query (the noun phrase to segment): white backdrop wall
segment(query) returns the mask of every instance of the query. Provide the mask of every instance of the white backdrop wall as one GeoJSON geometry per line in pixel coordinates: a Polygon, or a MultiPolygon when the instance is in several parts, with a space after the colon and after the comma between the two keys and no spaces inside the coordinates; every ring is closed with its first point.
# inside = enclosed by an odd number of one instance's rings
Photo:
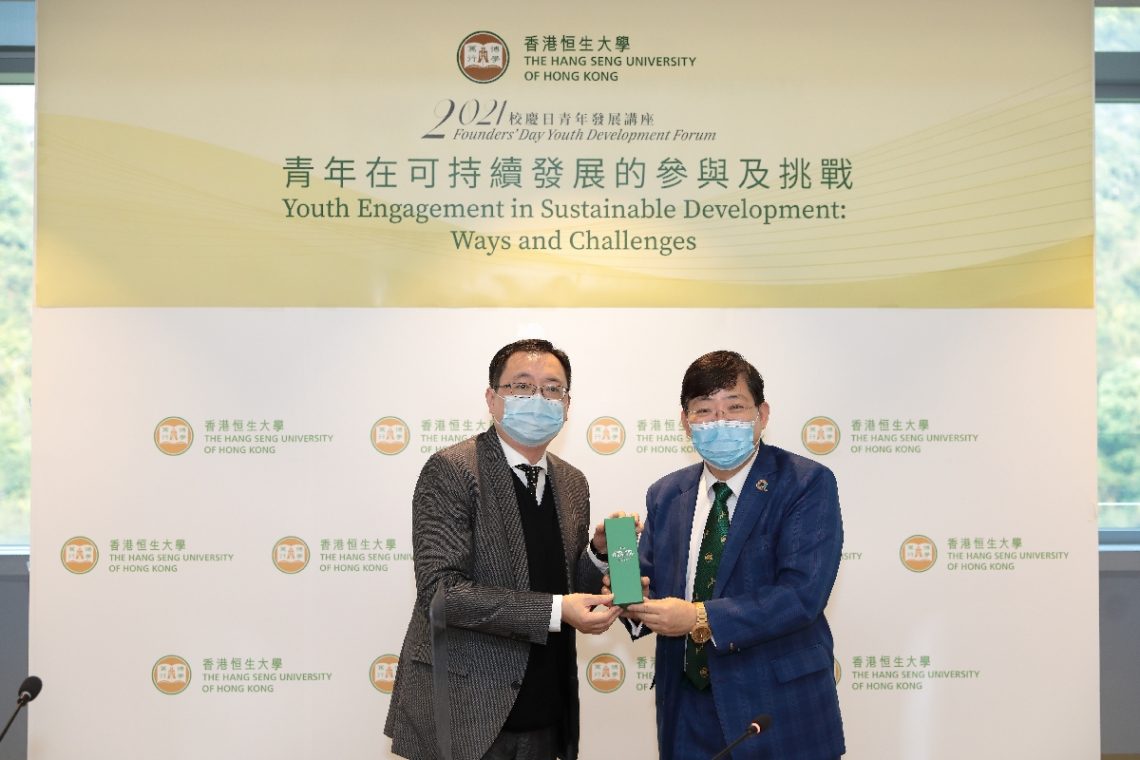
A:
{"type": "MultiPolygon", "coordinates": [[[[836,421],[840,445],[820,458],[838,475],[846,536],[842,568],[828,613],[835,628],[837,673],[851,757],[960,757],[964,724],[979,756],[1086,757],[1097,747],[1095,516],[1070,509],[1089,497],[1079,472],[1092,467],[1092,427],[1064,423],[1091,415],[1091,350],[1073,351],[1059,364],[1055,347],[1079,345],[1091,328],[1089,313],[1008,311],[895,311],[726,310],[662,313],[655,310],[67,310],[40,310],[36,380],[47,390],[37,403],[36,462],[37,512],[32,636],[34,667],[48,683],[100,685],[47,690],[32,723],[32,757],[122,757],[124,741],[162,745],[178,758],[218,751],[229,758],[294,753],[354,758],[388,756],[380,728],[389,699],[373,661],[398,652],[414,595],[409,535],[411,491],[420,466],[451,427],[484,426],[486,366],[493,351],[519,333],[545,335],[570,352],[574,367],[571,420],[553,447],[590,476],[595,518],[617,509],[643,511],[644,488],[661,474],[696,460],[666,427],[679,419],[679,376],[698,351],[731,345],[762,367],[773,412],[767,440],[808,456],[803,427],[820,415],[836,421]],[[870,419],[922,430],[913,443],[858,444],[853,429],[870,419]],[[158,423],[177,415],[194,430],[190,448],[172,457],[153,442],[158,423]],[[216,442],[222,421],[278,425],[274,443],[216,442]],[[408,425],[407,448],[387,456],[373,447],[373,423],[392,416],[408,425]],[[100,552],[94,568],[77,575],[59,553],[77,535],[89,538],[100,552]],[[291,575],[274,564],[274,545],[290,535],[305,541],[308,565],[291,575]],[[938,551],[933,565],[919,573],[901,561],[908,538],[925,535],[938,551]],[[626,440],[611,454],[590,446],[591,422],[615,419],[626,440]],[[181,657],[189,674],[168,684],[151,678],[163,657],[181,657]],[[1037,731],[1041,723],[1071,726],[1064,734],[1037,731]],[[669,349],[645,351],[645,335],[669,349]],[[1042,399],[1066,399],[1049,414],[1042,399]]],[[[600,757],[618,742],[630,757],[653,758],[652,641],[632,643],[616,630],[580,643],[583,684],[583,757],[600,757]],[[606,653],[617,658],[620,686],[588,664],[606,653]],[[619,715],[634,728],[614,735],[619,715]]]]}

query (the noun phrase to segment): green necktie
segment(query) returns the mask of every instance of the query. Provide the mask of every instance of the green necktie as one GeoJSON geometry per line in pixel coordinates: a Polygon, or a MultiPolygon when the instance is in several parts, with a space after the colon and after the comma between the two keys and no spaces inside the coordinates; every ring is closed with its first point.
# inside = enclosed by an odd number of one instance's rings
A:
{"type": "MultiPolygon", "coordinates": [[[[706,601],[712,597],[718,569],[729,527],[728,500],[732,494],[731,488],[723,482],[713,484],[715,498],[706,523],[696,566],[692,602],[706,601]]],[[[686,637],[685,674],[698,689],[705,689],[709,686],[708,655],[704,645],[696,645],[690,637],[686,637]]]]}

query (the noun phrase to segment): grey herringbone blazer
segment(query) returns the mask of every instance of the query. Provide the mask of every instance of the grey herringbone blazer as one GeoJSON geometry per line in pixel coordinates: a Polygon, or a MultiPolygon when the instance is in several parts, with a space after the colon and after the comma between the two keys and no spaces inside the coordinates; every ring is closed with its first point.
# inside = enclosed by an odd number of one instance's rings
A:
{"type": "MultiPolygon", "coordinates": [[[[428,610],[437,586],[444,587],[446,603],[449,700],[454,760],[478,760],[488,750],[510,714],[525,672],[531,643],[546,643],[552,602],[549,594],[530,591],[526,546],[512,477],[494,427],[483,433],[432,455],[422,470],[413,496],[413,536],[416,601],[403,645],[384,733],[393,738],[393,752],[413,760],[434,760],[437,756],[434,725],[431,664],[432,660],[428,610]]],[[[569,591],[598,591],[602,576],[586,555],[590,517],[588,484],[580,471],[548,452],[548,482],[552,489],[562,535],[569,591]]],[[[577,756],[578,722],[577,677],[573,630],[569,631],[571,706],[561,731],[565,747],[559,755],[569,760],[577,756]]]]}

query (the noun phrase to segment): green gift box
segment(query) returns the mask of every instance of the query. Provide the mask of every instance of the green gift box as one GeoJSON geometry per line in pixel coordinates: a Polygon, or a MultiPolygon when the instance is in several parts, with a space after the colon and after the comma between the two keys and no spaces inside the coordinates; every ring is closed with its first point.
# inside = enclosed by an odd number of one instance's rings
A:
{"type": "Polygon", "coordinates": [[[640,566],[638,554],[636,525],[633,517],[605,518],[605,529],[611,589],[614,595],[614,603],[621,606],[643,602],[640,566]]]}

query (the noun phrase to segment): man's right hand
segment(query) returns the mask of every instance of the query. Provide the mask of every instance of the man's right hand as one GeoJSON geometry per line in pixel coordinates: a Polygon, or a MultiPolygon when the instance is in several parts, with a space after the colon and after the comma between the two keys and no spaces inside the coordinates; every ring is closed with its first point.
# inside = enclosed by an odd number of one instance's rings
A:
{"type": "Polygon", "coordinates": [[[590,634],[599,634],[608,630],[621,612],[621,607],[612,606],[613,594],[583,594],[567,594],[562,598],[561,620],[579,631],[590,634]]]}

